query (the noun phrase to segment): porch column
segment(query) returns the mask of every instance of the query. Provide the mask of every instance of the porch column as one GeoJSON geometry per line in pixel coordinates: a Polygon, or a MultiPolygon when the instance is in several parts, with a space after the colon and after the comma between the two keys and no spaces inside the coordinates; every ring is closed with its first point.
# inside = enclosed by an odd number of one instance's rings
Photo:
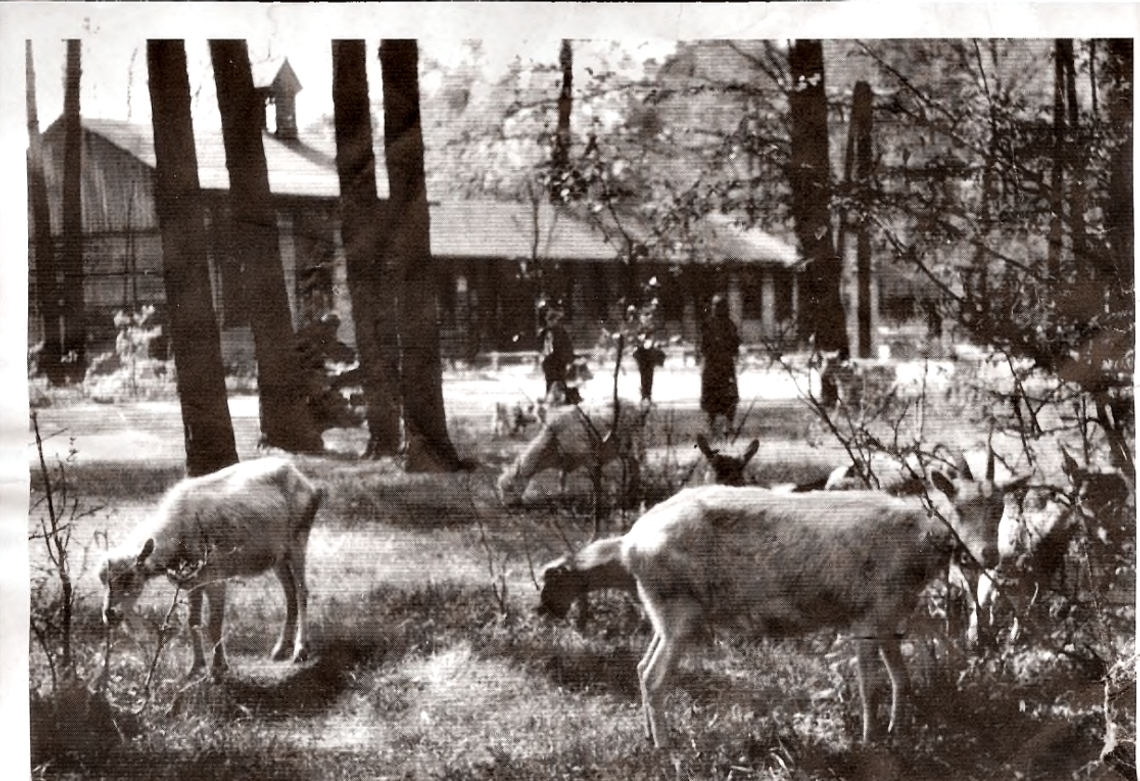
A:
{"type": "Polygon", "coordinates": [[[775,338],[777,332],[776,315],[776,298],[774,274],[772,268],[766,268],[762,270],[761,281],[761,313],[762,333],[765,338],[775,338]]]}
{"type": "Polygon", "coordinates": [[[733,270],[728,272],[727,287],[727,298],[730,316],[732,320],[742,326],[743,322],[743,298],[738,271],[733,270]]]}

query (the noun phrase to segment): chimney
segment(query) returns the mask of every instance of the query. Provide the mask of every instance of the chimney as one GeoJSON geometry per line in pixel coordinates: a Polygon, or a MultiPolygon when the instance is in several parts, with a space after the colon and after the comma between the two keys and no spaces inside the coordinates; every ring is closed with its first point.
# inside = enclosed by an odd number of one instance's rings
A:
{"type": "Polygon", "coordinates": [[[269,104],[275,107],[275,137],[284,140],[297,139],[298,133],[296,118],[296,94],[303,88],[287,59],[277,59],[253,65],[254,86],[266,109],[263,121],[263,129],[267,126],[269,104]]]}

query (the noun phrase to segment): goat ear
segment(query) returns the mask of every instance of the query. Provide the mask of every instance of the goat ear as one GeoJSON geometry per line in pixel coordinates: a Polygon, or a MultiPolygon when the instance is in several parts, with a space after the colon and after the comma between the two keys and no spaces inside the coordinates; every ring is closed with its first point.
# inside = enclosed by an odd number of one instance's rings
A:
{"type": "Polygon", "coordinates": [[[931,474],[931,479],[935,487],[943,493],[952,498],[957,494],[957,488],[953,482],[939,471],[936,471],[931,474]]]}
{"type": "Polygon", "coordinates": [[[703,433],[698,433],[696,436],[697,445],[701,452],[705,457],[710,459],[715,455],[716,451],[712,450],[707,439],[703,433]]]}
{"type": "Polygon", "coordinates": [[[155,546],[154,538],[148,538],[142,549],[136,558],[135,564],[136,568],[141,568],[144,566],[146,559],[153,553],[155,546]]]}
{"type": "Polygon", "coordinates": [[[754,439],[747,448],[742,459],[743,464],[747,464],[758,451],[759,443],[758,439],[754,439]]]}

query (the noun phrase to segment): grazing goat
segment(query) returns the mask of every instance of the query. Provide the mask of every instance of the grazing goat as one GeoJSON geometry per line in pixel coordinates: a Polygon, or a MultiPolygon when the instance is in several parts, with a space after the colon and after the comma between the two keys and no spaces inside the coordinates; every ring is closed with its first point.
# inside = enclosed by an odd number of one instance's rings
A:
{"type": "Polygon", "coordinates": [[[625,590],[636,598],[637,584],[621,561],[621,537],[612,537],[591,542],[572,554],[556,559],[543,567],[539,610],[540,615],[564,619],[573,604],[586,596],[590,591],[609,588],[625,590]]]}
{"type": "Polygon", "coordinates": [[[151,517],[135,528],[124,542],[107,552],[98,572],[105,589],[103,619],[109,626],[118,623],[133,607],[148,579],[164,574],[189,592],[189,619],[193,649],[192,675],[204,669],[206,662],[200,634],[203,597],[209,600],[208,638],[212,648],[212,671],[221,672],[227,665],[222,638],[227,582],[232,577],[257,575],[272,569],[282,584],[286,600],[286,618],[271,658],[299,662],[307,658],[306,635],[307,586],[305,578],[306,550],[315,515],[326,491],[313,485],[291,462],[276,457],[239,463],[205,476],[184,479],[168,491],[151,517]]]}
{"type": "Polygon", "coordinates": [[[705,458],[711,471],[710,479],[717,484],[731,486],[742,486],[746,485],[745,472],[747,465],[757,452],[759,447],[759,440],[753,439],[741,456],[728,456],[712,448],[704,434],[698,433],[696,439],[697,446],[705,458]]]}
{"type": "Polygon", "coordinates": [[[537,404],[529,403],[524,406],[521,401],[511,404],[503,402],[496,402],[493,423],[493,436],[497,438],[511,437],[524,432],[530,425],[541,422],[545,418],[546,410],[544,401],[540,400],[537,404]]]}
{"type": "Polygon", "coordinates": [[[924,489],[922,479],[923,469],[914,456],[901,460],[886,453],[874,453],[861,466],[866,475],[860,476],[860,470],[853,463],[838,467],[830,473],[824,486],[824,490],[833,491],[863,490],[868,488],[880,490],[893,495],[921,495],[924,489]]]}
{"type": "Polygon", "coordinates": [[[507,505],[520,503],[532,478],[540,472],[551,469],[559,469],[563,483],[567,474],[579,468],[597,469],[614,460],[621,460],[626,468],[629,485],[636,488],[644,455],[644,430],[645,414],[636,402],[622,401],[616,427],[614,423],[612,402],[593,409],[575,405],[550,409],[538,434],[527,446],[515,462],[503,471],[496,483],[500,499],[507,505]]]}
{"type": "Polygon", "coordinates": [[[769,636],[796,635],[828,627],[849,629],[856,643],[859,690],[863,704],[863,741],[874,738],[876,701],[871,684],[875,653],[881,655],[890,678],[892,693],[890,729],[898,730],[908,684],[898,633],[915,606],[925,583],[943,570],[959,543],[986,566],[997,562],[997,528],[1003,506],[1003,490],[993,483],[949,479],[935,472],[930,500],[933,514],[919,497],[893,497],[879,491],[778,493],[763,488],[708,486],[687,489],[645,513],[621,540],[622,564],[637,581],[639,594],[653,625],[654,636],[638,668],[648,737],[660,748],[669,741],[661,708],[670,677],[687,643],[703,621],[734,627],[744,620],[769,636]]]}

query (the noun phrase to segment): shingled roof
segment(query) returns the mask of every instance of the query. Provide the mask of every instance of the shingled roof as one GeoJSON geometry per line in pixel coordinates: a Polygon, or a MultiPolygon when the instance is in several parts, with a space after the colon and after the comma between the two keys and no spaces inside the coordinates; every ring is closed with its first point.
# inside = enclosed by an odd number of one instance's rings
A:
{"type": "Polygon", "coordinates": [[[540,203],[537,209],[531,204],[489,201],[455,201],[430,204],[432,253],[440,257],[501,258],[531,258],[535,253],[542,259],[575,260],[593,261],[614,259],[617,254],[615,247],[607,242],[601,234],[570,215],[557,211],[547,203],[540,203]]]}
{"type": "MultiPolygon", "coordinates": [[[[438,257],[462,258],[528,258],[533,257],[566,261],[609,261],[618,256],[618,247],[574,213],[541,202],[536,210],[532,204],[482,200],[433,202],[430,206],[432,253],[438,257]]],[[[279,196],[327,199],[339,198],[339,179],[335,164],[335,146],[327,135],[309,133],[295,140],[283,140],[268,132],[262,132],[271,192],[279,196]]],[[[701,248],[698,260],[781,265],[790,268],[800,260],[795,248],[777,237],[756,228],[746,229],[724,215],[709,215],[698,232],[701,248]]],[[[153,171],[156,163],[151,125],[114,120],[83,118],[84,129],[120,149],[153,171]]],[[[194,130],[200,185],[204,190],[225,191],[230,187],[221,129],[194,130]]],[[[45,131],[45,136],[62,132],[62,118],[45,131]]],[[[377,182],[381,199],[387,195],[382,170],[377,182]]],[[[694,262],[685,256],[669,259],[677,263],[694,262]]]]}
{"type": "MultiPolygon", "coordinates": [[[[268,132],[262,132],[271,193],[282,195],[333,198],[339,197],[339,182],[335,167],[335,149],[330,149],[322,136],[316,135],[286,142],[268,132]]],[[[152,169],[156,167],[152,129],[149,125],[115,120],[83,118],[82,123],[84,129],[99,136],[128,153],[152,169]]],[[[200,187],[207,190],[228,190],[229,182],[222,132],[218,129],[194,130],[200,187]]],[[[53,133],[59,121],[44,133],[53,133]]]]}

